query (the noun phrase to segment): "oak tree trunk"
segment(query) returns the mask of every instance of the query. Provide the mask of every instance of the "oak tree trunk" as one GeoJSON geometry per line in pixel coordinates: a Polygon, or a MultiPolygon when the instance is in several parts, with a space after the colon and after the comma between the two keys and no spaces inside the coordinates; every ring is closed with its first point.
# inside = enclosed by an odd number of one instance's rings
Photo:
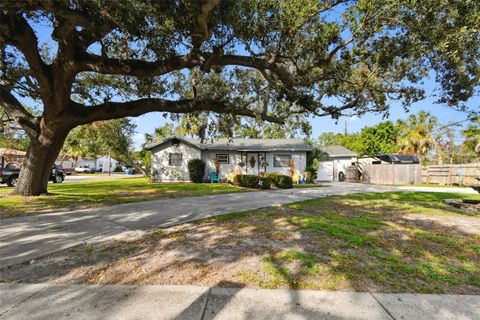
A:
{"type": "Polygon", "coordinates": [[[47,128],[43,126],[37,139],[31,140],[30,146],[25,159],[22,165],[20,173],[14,193],[25,196],[35,196],[47,194],[48,183],[50,175],[52,171],[52,167],[60,152],[67,135],[69,131],[62,128],[47,128]]]}

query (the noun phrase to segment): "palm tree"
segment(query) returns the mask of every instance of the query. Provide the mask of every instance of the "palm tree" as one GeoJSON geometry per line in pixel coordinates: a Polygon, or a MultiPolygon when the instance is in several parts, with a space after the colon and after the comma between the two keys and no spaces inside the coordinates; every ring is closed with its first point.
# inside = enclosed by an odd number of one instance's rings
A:
{"type": "Polygon", "coordinates": [[[433,147],[436,147],[436,141],[433,135],[435,126],[438,124],[438,119],[429,113],[421,110],[417,115],[410,115],[406,121],[399,120],[398,125],[400,128],[400,132],[398,140],[399,150],[402,154],[417,155],[422,163],[425,156],[431,151],[433,147]]]}

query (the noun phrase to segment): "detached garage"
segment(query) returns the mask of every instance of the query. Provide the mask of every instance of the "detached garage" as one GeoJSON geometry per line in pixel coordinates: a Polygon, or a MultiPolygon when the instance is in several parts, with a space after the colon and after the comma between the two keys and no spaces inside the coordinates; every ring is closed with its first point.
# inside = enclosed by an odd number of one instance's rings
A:
{"type": "Polygon", "coordinates": [[[356,153],[342,146],[323,146],[319,148],[328,155],[328,159],[321,161],[318,170],[317,177],[317,181],[344,181],[346,176],[346,168],[350,166],[356,162],[356,153]]]}

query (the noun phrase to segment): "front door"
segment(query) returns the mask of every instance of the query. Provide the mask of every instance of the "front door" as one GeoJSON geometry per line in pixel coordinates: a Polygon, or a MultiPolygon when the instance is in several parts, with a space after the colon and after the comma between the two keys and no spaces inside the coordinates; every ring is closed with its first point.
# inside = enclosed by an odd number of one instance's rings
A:
{"type": "Polygon", "coordinates": [[[258,153],[247,153],[246,162],[245,164],[246,168],[246,173],[249,174],[254,175],[258,175],[259,171],[259,164],[258,153]]]}

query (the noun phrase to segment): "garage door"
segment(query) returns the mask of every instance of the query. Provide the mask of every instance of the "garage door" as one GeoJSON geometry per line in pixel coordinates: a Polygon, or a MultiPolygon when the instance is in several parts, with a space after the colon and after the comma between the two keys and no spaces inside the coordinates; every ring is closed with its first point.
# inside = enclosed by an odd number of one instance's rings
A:
{"type": "Polygon", "coordinates": [[[317,180],[320,181],[333,181],[333,161],[325,161],[320,163],[317,175],[317,180]]]}

